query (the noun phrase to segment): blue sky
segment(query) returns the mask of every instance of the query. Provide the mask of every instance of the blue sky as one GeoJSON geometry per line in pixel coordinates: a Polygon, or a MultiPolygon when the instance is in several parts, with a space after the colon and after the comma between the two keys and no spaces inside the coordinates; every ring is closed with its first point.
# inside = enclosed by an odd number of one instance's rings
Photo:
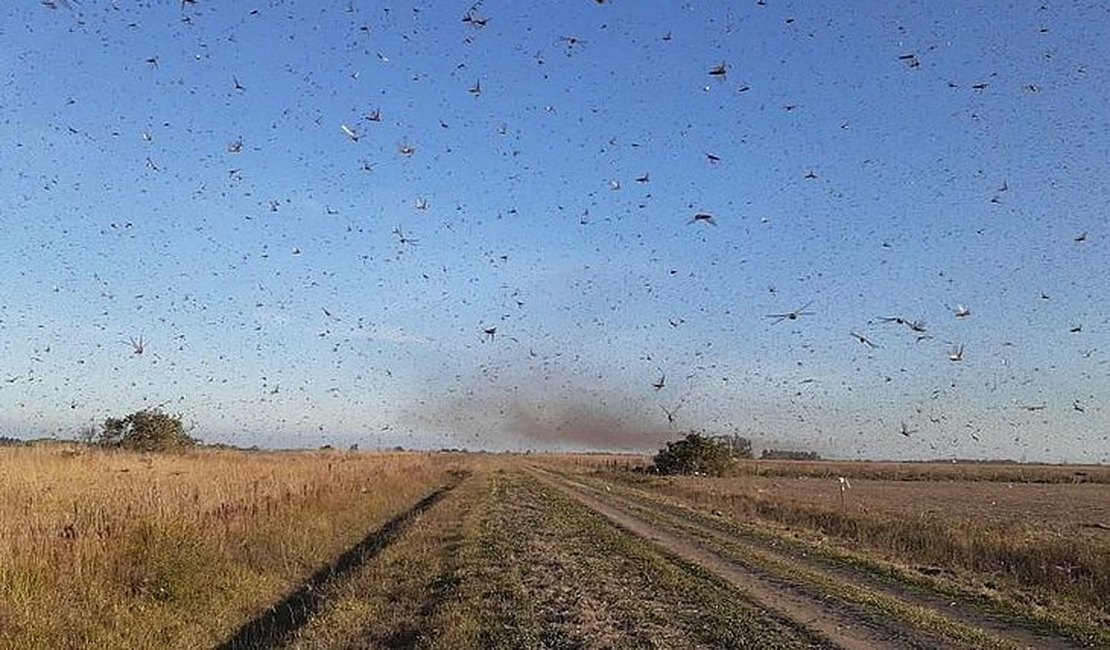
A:
{"type": "Polygon", "coordinates": [[[67,436],[83,425],[154,404],[183,415],[204,440],[270,445],[346,444],[507,448],[650,447],[690,427],[747,434],[759,442],[855,458],[989,457],[1110,462],[1110,338],[1105,161],[1110,159],[1110,13],[1097,6],[1031,3],[767,3],[503,2],[468,3],[152,2],[140,6],[59,0],[55,9],[34,2],[5,8],[0,30],[7,54],[0,63],[0,229],[7,243],[0,269],[0,433],[67,436]],[[925,321],[928,339],[882,317],[925,321]],[[777,323],[766,316],[803,307],[813,314],[777,323]],[[689,222],[696,213],[714,214],[716,225],[689,222]],[[142,336],[146,350],[136,355],[127,341],[142,336]]]}

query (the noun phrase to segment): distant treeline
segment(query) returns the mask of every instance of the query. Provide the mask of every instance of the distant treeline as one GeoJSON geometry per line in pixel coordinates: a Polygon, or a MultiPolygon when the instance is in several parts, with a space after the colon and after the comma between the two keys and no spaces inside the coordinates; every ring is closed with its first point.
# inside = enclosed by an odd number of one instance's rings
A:
{"type": "Polygon", "coordinates": [[[26,443],[21,439],[3,436],[0,436],[0,447],[11,446],[21,446],[26,443]]]}
{"type": "Polygon", "coordinates": [[[817,461],[822,460],[817,452],[809,451],[780,450],[770,449],[764,449],[761,454],[760,458],[766,460],[787,460],[810,461],[817,461]]]}

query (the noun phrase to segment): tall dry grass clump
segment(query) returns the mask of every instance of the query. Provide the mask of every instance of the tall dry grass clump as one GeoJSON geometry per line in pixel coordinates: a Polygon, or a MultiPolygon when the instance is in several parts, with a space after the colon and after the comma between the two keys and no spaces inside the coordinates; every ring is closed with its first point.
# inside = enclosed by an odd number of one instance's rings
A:
{"type": "Polygon", "coordinates": [[[53,447],[0,449],[0,648],[137,647],[206,647],[230,635],[239,624],[281,596],[312,571],[447,480],[448,471],[458,466],[457,457],[416,454],[367,454],[334,452],[258,453],[207,450],[168,455],[53,447]]]}

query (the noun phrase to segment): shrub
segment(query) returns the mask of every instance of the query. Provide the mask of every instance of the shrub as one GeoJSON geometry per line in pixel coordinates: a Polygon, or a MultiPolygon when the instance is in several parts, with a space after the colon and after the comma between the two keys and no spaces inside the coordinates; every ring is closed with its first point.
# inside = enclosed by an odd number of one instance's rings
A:
{"type": "Polygon", "coordinates": [[[195,445],[197,441],[186,434],[180,417],[167,414],[156,408],[140,410],[123,418],[107,418],[102,426],[98,443],[104,446],[121,448],[140,451],[166,451],[190,447],[195,445]]]}
{"type": "Polygon", "coordinates": [[[734,456],[731,445],[719,439],[713,438],[697,433],[690,433],[684,439],[670,442],[653,458],[656,473],[667,475],[680,474],[701,474],[715,476],[720,476],[731,466],[734,456]]]}

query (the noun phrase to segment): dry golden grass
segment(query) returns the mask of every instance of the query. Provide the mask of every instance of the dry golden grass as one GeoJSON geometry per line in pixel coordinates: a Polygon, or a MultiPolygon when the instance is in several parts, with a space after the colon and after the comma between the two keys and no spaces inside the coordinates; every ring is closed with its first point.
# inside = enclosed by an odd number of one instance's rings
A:
{"type": "Polygon", "coordinates": [[[551,462],[563,467],[582,469],[629,469],[651,465],[651,454],[588,452],[586,453],[545,453],[527,454],[519,457],[525,461],[531,461],[538,464],[551,462]]]}
{"type": "Polygon", "coordinates": [[[78,448],[51,447],[0,449],[0,647],[23,648],[118,647],[205,647],[227,637],[242,623],[366,533],[446,481],[447,472],[463,463],[458,456],[419,454],[378,454],[332,452],[262,453],[199,451],[178,455],[145,455],[78,448]]]}

